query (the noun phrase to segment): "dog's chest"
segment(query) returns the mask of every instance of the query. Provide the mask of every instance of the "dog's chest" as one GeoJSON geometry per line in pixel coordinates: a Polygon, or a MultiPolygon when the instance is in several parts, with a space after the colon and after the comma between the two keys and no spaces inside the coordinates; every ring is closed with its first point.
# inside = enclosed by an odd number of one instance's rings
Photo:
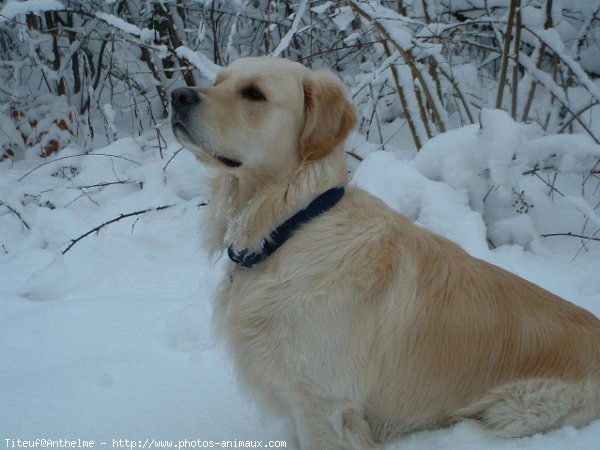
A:
{"type": "Polygon", "coordinates": [[[292,331],[294,327],[289,318],[294,315],[289,309],[288,303],[281,300],[285,295],[285,286],[275,283],[266,275],[258,271],[242,269],[230,271],[223,280],[217,299],[219,320],[228,338],[228,342],[240,373],[250,385],[274,388],[286,388],[290,381],[289,374],[294,371],[290,355],[297,353],[293,350],[297,345],[292,331]]]}

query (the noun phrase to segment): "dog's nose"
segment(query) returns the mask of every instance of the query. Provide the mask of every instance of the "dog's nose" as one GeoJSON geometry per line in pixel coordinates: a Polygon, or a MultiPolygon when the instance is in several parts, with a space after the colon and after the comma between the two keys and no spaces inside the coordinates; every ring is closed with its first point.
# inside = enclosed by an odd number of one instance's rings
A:
{"type": "Polygon", "coordinates": [[[173,107],[180,106],[194,106],[200,104],[200,97],[198,93],[193,89],[185,87],[181,87],[173,90],[171,94],[171,103],[173,107]]]}

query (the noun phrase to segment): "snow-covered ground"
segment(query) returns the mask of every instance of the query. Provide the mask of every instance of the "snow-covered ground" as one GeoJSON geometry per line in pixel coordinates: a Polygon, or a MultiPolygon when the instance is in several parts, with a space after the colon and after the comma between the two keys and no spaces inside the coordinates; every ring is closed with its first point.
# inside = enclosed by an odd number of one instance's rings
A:
{"type": "MultiPolygon", "coordinates": [[[[210,317],[212,292],[222,275],[223,261],[209,261],[199,244],[200,220],[207,197],[202,180],[203,168],[185,149],[170,159],[181,147],[172,142],[162,157],[142,140],[124,138],[82,157],[76,149],[66,149],[43,164],[35,157],[0,166],[0,442],[0,447],[17,444],[4,439],[93,439],[97,447],[111,447],[114,439],[130,440],[129,444],[148,446],[146,439],[202,441],[244,440],[287,441],[287,448],[298,448],[285,421],[261,414],[236,382],[228,355],[213,336],[210,317]],[[80,240],[63,254],[71,240],[123,214],[165,206],[171,207],[121,219],[80,240]]],[[[600,316],[600,242],[588,242],[583,249],[580,240],[572,237],[540,238],[538,234],[572,230],[585,211],[591,225],[598,219],[574,189],[550,200],[545,183],[514,176],[548,148],[560,159],[561,137],[541,138],[509,121],[501,113],[490,111],[482,131],[476,125],[447,133],[430,141],[416,157],[411,151],[371,151],[362,163],[353,165],[353,183],[374,193],[421,225],[453,239],[471,253],[525,277],[600,316]],[[527,198],[511,197],[514,183],[529,193],[527,198]],[[509,207],[515,202],[517,207],[536,206],[520,213],[509,207]],[[487,239],[498,246],[490,251],[487,239]],[[516,147],[524,151],[511,158],[516,147]],[[482,202],[489,185],[494,187],[482,202]]],[[[600,449],[600,420],[580,430],[566,428],[545,435],[513,440],[496,439],[473,423],[461,423],[451,428],[410,434],[392,448],[428,450],[534,449],[553,450],[600,449]]],[[[580,144],[580,158],[593,157],[597,149],[586,141],[580,144]]],[[[369,146],[355,133],[349,143],[355,153],[369,146]]],[[[576,138],[570,138],[567,149],[576,153],[576,138]]],[[[568,173],[567,160],[558,163],[568,173]]]]}

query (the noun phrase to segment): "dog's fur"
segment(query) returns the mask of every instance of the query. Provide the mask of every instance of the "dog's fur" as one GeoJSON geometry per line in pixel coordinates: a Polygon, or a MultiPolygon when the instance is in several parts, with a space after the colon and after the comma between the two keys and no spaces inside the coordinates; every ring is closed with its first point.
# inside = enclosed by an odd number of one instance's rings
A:
{"type": "MultiPolygon", "coordinates": [[[[580,427],[600,417],[600,322],[595,316],[506,271],[472,257],[455,244],[415,225],[364,191],[348,186],[346,194],[334,208],[303,226],[269,258],[251,269],[229,263],[229,272],[218,290],[216,317],[227,338],[242,377],[253,391],[263,393],[265,399],[282,407],[294,417],[302,449],[373,449],[404,432],[447,425],[464,418],[476,419],[503,436],[520,436],[549,430],[566,425],[580,427]]],[[[256,251],[275,228],[328,189],[346,185],[348,176],[342,144],[356,122],[356,115],[339,80],[329,72],[313,72],[299,64],[276,58],[249,58],[236,61],[219,75],[213,88],[199,89],[197,103],[173,93],[173,128],[178,139],[202,161],[218,170],[212,182],[212,199],[205,226],[207,243],[216,253],[231,245],[234,249],[256,251]],[[238,166],[223,163],[224,158],[238,162],[238,166]]]]}

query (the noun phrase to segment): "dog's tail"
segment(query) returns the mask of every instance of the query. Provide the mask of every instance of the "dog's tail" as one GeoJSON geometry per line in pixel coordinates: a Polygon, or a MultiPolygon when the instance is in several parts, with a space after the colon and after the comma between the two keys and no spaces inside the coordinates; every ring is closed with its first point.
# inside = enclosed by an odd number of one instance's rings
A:
{"type": "Polygon", "coordinates": [[[501,385],[492,389],[481,398],[457,412],[459,417],[478,420],[499,435],[507,437],[519,437],[548,431],[565,426],[582,427],[594,420],[600,419],[600,379],[575,382],[552,379],[525,379],[501,385]]]}

